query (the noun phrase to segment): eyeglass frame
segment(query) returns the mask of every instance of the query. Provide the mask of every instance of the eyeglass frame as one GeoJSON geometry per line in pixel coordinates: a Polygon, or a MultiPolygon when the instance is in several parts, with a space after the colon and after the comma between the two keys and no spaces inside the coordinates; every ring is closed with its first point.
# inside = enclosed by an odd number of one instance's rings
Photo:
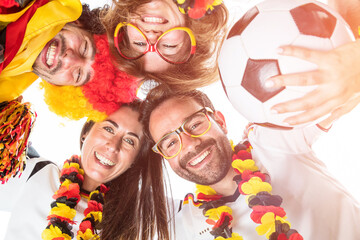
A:
{"type": "Polygon", "coordinates": [[[114,44],[119,54],[124,58],[130,60],[135,60],[140,58],[149,52],[156,52],[162,59],[171,64],[182,64],[190,60],[195,53],[196,51],[196,41],[195,36],[191,29],[186,27],[175,27],[168,30],[161,34],[157,39],[155,43],[156,44],[151,44],[146,36],[139,28],[134,25],[130,23],[124,22],[120,22],[115,29],[114,34],[114,44]],[[190,37],[191,45],[190,57],[185,61],[176,63],[171,61],[167,59],[158,51],[157,46],[157,45],[159,41],[164,35],[173,30],[182,30],[186,32],[187,32],[190,37]],[[125,56],[120,50],[118,42],[118,34],[121,27],[126,26],[124,25],[129,25],[133,27],[139,31],[146,41],[147,43],[147,48],[140,56],[132,58],[125,56]]]}
{"type": "Polygon", "coordinates": [[[211,121],[208,115],[208,112],[213,113],[215,112],[210,108],[208,107],[203,107],[203,108],[196,112],[190,115],[189,117],[191,117],[201,112],[207,117],[209,124],[209,126],[205,132],[199,135],[193,135],[189,134],[184,128],[186,122],[187,123],[190,119],[185,120],[181,125],[180,127],[175,130],[170,132],[165,135],[158,141],[155,144],[152,148],[152,149],[154,152],[159,154],[164,158],[168,160],[173,158],[177,156],[180,152],[183,146],[182,141],[182,137],[181,139],[180,133],[183,133],[187,135],[188,136],[195,138],[200,137],[207,133],[210,129],[212,124],[211,125],[211,121]],[[175,133],[178,135],[178,136],[180,140],[180,147],[178,151],[174,156],[168,157],[167,157],[159,150],[158,145],[164,138],[175,133]]]}

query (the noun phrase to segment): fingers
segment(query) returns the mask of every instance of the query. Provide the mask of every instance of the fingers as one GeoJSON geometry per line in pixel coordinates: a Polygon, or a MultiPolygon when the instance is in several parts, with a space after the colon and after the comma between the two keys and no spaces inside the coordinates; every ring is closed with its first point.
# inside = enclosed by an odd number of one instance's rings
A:
{"type": "Polygon", "coordinates": [[[336,107],[340,105],[341,100],[337,99],[333,99],[329,96],[318,96],[320,95],[316,89],[310,93],[306,95],[302,98],[293,100],[283,103],[275,105],[272,109],[280,114],[287,112],[302,112],[300,113],[285,119],[285,122],[291,125],[295,125],[302,124],[313,121],[323,116],[332,112],[336,107]]]}
{"type": "Polygon", "coordinates": [[[333,121],[338,119],[342,116],[348,113],[352,110],[359,104],[360,100],[360,96],[358,96],[358,97],[350,99],[347,103],[343,104],[342,106],[334,110],[329,118],[333,119],[333,121]]]}
{"type": "Polygon", "coordinates": [[[354,109],[358,104],[360,101],[360,97],[357,99],[352,99],[350,100],[346,103],[336,109],[331,113],[329,117],[319,123],[319,125],[323,128],[327,129],[331,126],[333,122],[340,118],[342,116],[348,113],[354,109]]]}
{"type": "Polygon", "coordinates": [[[21,94],[19,97],[14,100],[19,101],[17,102],[22,103],[23,99],[23,97],[21,94]]]}
{"type": "Polygon", "coordinates": [[[297,98],[289,101],[277,104],[272,107],[273,112],[281,113],[292,112],[305,111],[318,106],[322,105],[325,101],[332,97],[328,95],[322,96],[320,91],[317,89],[315,89],[301,98],[297,98]]]}
{"type": "Polygon", "coordinates": [[[322,62],[324,52],[322,51],[315,50],[302,47],[294,46],[283,46],[279,48],[278,53],[284,55],[296,57],[310,62],[317,63],[321,63],[321,60],[322,62]]]}
{"type": "MultiPolygon", "coordinates": [[[[319,77],[319,71],[309,71],[309,72],[289,74],[276,76],[269,79],[265,82],[265,86],[270,88],[274,87],[289,86],[305,86],[314,85],[322,83],[323,78],[319,77]]],[[[313,63],[319,66],[322,64],[324,57],[327,53],[322,51],[313,50],[301,47],[291,46],[284,46],[278,49],[280,54],[299,58],[313,63]]]]}
{"type": "Polygon", "coordinates": [[[320,84],[320,79],[322,79],[318,77],[319,73],[316,71],[309,71],[311,72],[298,73],[282,75],[280,75],[267,79],[265,83],[265,87],[270,88],[280,87],[285,86],[308,86],[320,84]]]}

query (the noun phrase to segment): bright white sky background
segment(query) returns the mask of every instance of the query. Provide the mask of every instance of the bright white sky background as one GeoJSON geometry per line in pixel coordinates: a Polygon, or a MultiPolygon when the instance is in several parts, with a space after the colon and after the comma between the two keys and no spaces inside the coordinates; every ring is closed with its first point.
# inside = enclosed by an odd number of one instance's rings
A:
{"type": "MultiPolygon", "coordinates": [[[[319,159],[323,161],[328,167],[331,173],[360,201],[360,188],[358,185],[360,181],[358,178],[360,169],[360,105],[356,109],[336,122],[328,133],[323,135],[317,142],[314,147],[319,159]]],[[[28,101],[32,103],[33,109],[37,112],[38,116],[30,138],[33,145],[40,155],[45,158],[55,162],[59,165],[67,158],[74,154],[79,154],[79,137],[81,128],[85,120],[76,122],[60,118],[48,110],[47,106],[42,100],[43,94],[38,85],[37,81],[24,93],[24,101],[28,101]]],[[[211,86],[206,88],[205,91],[213,102],[216,108],[222,112],[225,116],[229,131],[228,137],[236,142],[240,140],[245,126],[247,122],[243,117],[234,110],[224,94],[221,84],[219,82],[211,86]]],[[[193,185],[181,179],[171,172],[170,166],[168,169],[174,198],[182,198],[184,194],[193,190],[193,185]]],[[[0,240],[4,240],[4,232],[6,228],[7,220],[10,215],[0,211],[0,240]]],[[[111,0],[85,0],[92,8],[97,7],[109,2],[111,0]]]]}

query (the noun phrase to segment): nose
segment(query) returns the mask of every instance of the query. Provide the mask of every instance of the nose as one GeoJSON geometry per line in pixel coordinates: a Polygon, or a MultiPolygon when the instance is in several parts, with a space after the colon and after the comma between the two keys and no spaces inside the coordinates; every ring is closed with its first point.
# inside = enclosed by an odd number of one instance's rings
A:
{"type": "Polygon", "coordinates": [[[185,153],[190,152],[194,152],[196,147],[197,146],[201,143],[201,139],[198,137],[192,137],[182,132],[180,135],[182,143],[182,147],[181,151],[183,151],[185,153]]]}
{"type": "Polygon", "coordinates": [[[117,139],[112,139],[108,140],[105,144],[107,152],[108,151],[112,153],[118,153],[120,149],[121,141],[120,141],[117,139]]]}
{"type": "Polygon", "coordinates": [[[161,36],[162,32],[163,31],[155,30],[145,30],[144,33],[146,36],[148,40],[152,45],[156,43],[157,39],[161,36]]]}
{"type": "Polygon", "coordinates": [[[81,56],[78,54],[72,49],[67,49],[64,53],[61,58],[62,60],[62,67],[65,69],[79,65],[83,60],[81,56]]]}

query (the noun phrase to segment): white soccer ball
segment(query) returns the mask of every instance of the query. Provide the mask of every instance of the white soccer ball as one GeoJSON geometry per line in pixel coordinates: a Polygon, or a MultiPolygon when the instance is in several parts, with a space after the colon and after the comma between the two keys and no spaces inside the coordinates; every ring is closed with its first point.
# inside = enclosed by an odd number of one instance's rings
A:
{"type": "Polygon", "coordinates": [[[229,100],[235,108],[251,122],[287,127],[283,120],[295,113],[279,114],[271,113],[270,109],[275,104],[304,96],[316,86],[306,87],[290,87],[274,89],[268,89],[264,87],[265,80],[276,75],[310,71],[318,68],[315,64],[293,57],[278,55],[277,47],[288,45],[299,46],[319,50],[329,50],[354,40],[354,37],[349,27],[339,14],[326,5],[315,1],[305,0],[265,0],[247,11],[231,28],[221,50],[219,60],[219,67],[222,83],[229,100]]]}

